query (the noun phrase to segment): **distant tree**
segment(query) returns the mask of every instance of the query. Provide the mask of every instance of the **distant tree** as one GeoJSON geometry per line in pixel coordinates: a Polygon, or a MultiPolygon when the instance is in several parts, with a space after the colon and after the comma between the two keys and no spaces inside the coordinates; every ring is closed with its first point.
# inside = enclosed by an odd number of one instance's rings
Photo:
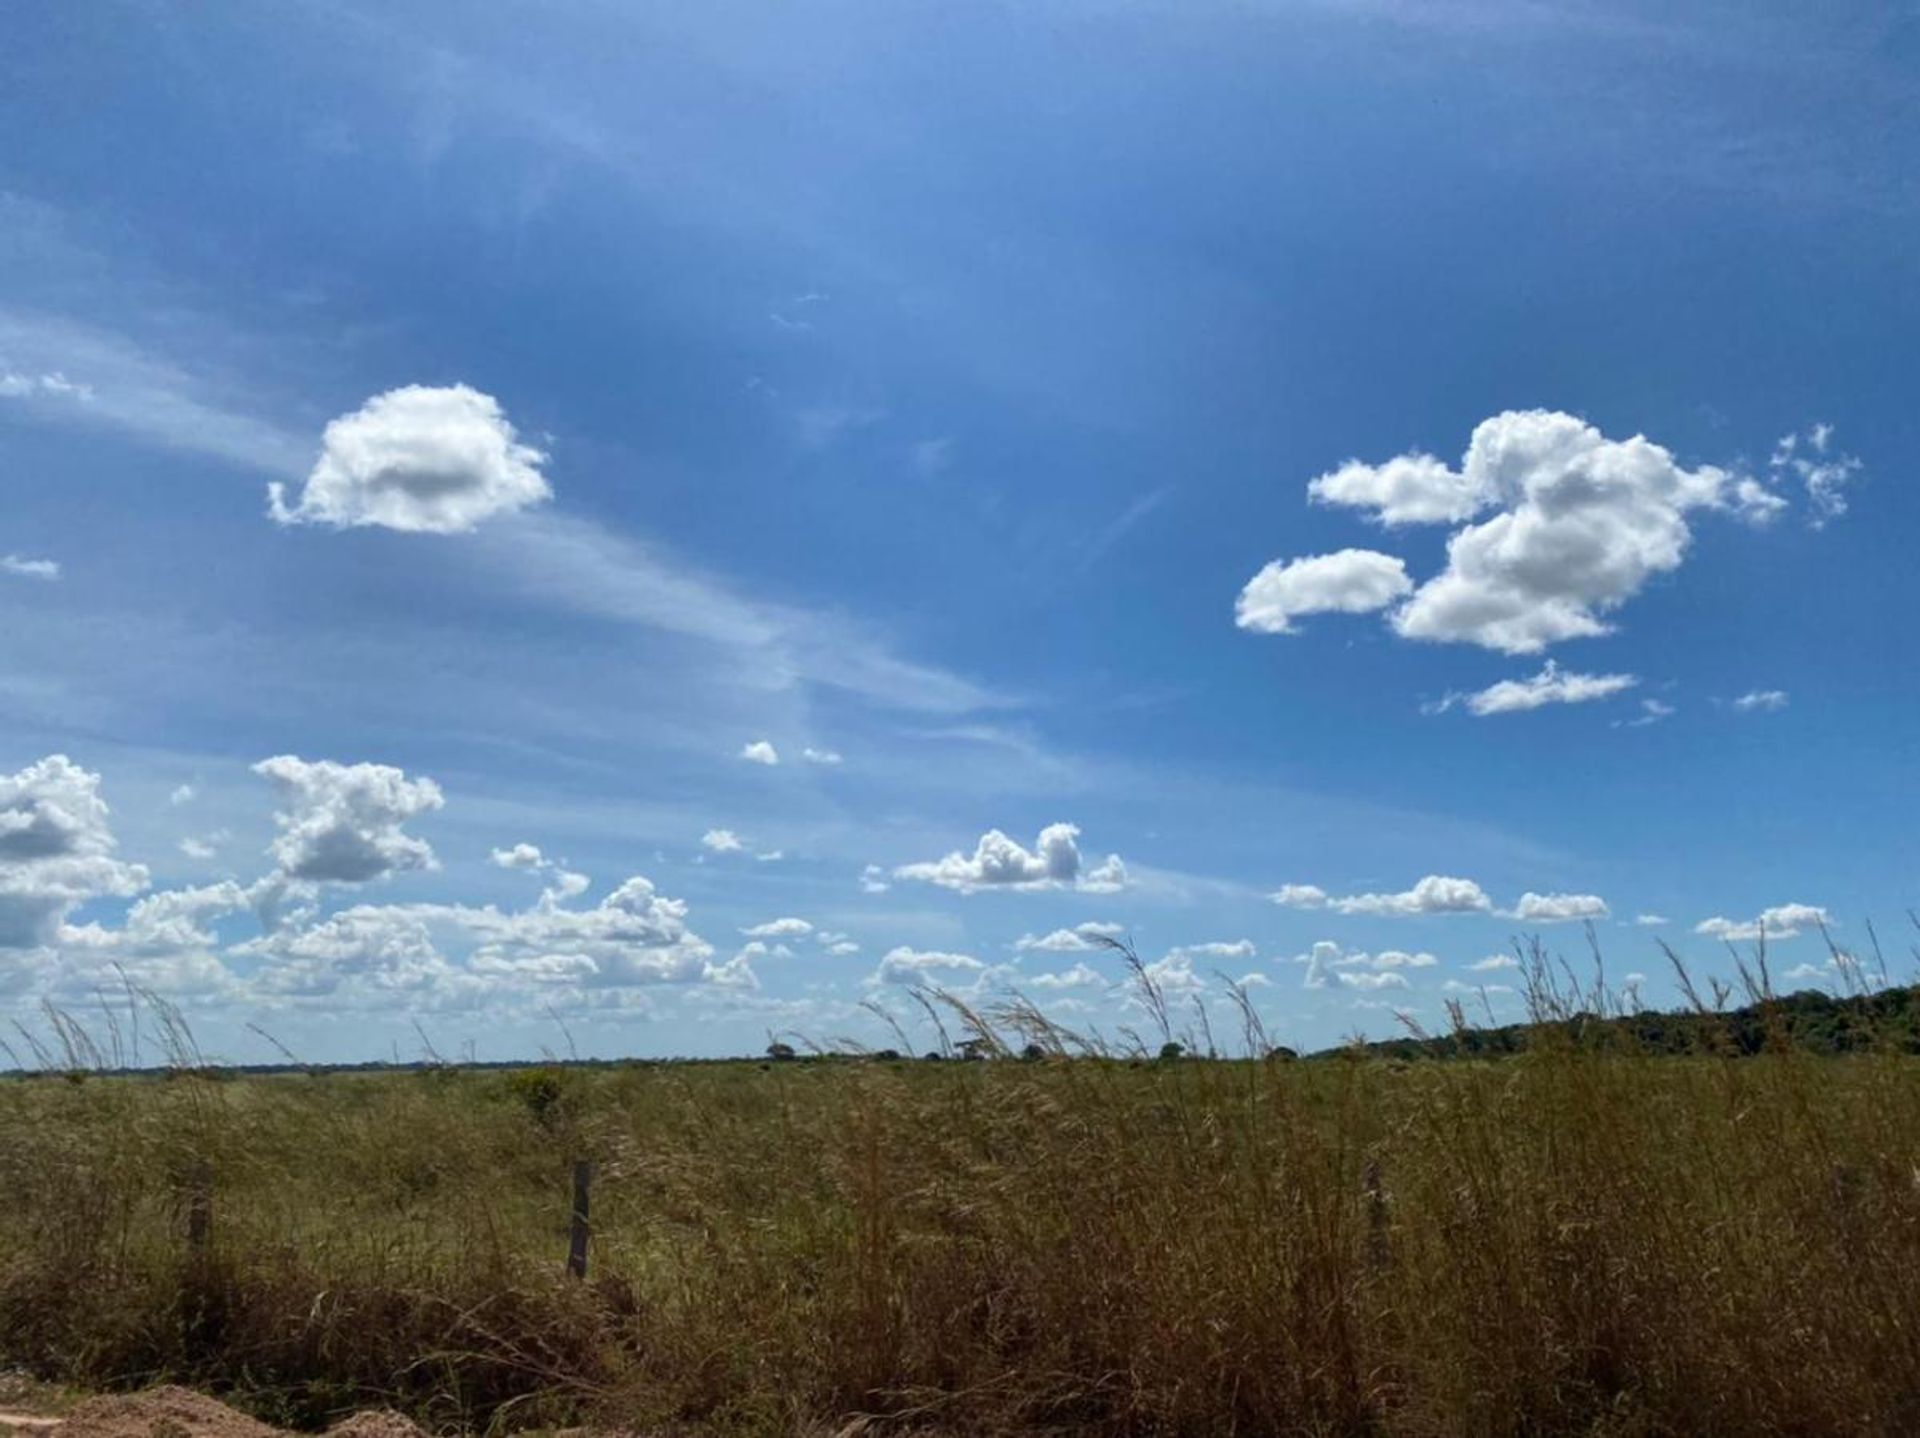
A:
{"type": "Polygon", "coordinates": [[[768,1057],[775,1061],[790,1061],[798,1057],[793,1045],[777,1040],[769,1043],[765,1051],[768,1057]]]}
{"type": "Polygon", "coordinates": [[[1032,1062],[1044,1060],[1047,1056],[1047,1051],[1036,1043],[1029,1043],[1022,1049],[1020,1057],[1023,1061],[1032,1062]]]}
{"type": "Polygon", "coordinates": [[[1157,1057],[1162,1061],[1175,1061],[1185,1057],[1186,1049],[1184,1045],[1176,1041],[1169,1040],[1161,1046],[1157,1057]]]}

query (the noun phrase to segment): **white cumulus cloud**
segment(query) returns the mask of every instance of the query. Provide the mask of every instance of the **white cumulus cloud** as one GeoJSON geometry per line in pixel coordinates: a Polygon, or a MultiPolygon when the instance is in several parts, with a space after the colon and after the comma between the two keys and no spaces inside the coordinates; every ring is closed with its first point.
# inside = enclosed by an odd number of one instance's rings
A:
{"type": "Polygon", "coordinates": [[[546,456],[519,441],[496,399],[464,385],[442,387],[408,385],[373,397],[357,410],[328,423],[321,452],[295,503],[288,503],[284,484],[269,486],[269,513],[280,524],[313,523],[332,527],[375,526],[409,532],[464,533],[492,516],[514,512],[547,500],[553,491],[539,468],[546,456]]]}
{"type": "Polygon", "coordinates": [[[814,932],[814,926],[810,921],[796,917],[781,917],[740,931],[749,938],[772,939],[807,936],[814,932]]]}
{"type": "Polygon", "coordinates": [[[518,843],[508,848],[495,848],[491,851],[490,860],[493,865],[504,869],[537,871],[546,867],[547,861],[539,848],[529,843],[518,843]]]}
{"type": "Polygon", "coordinates": [[[988,831],[977,843],[972,855],[956,850],[937,860],[906,864],[893,869],[894,878],[926,882],[965,893],[995,888],[1028,891],[1072,886],[1089,893],[1112,892],[1125,887],[1128,881],[1124,863],[1114,854],[1091,868],[1085,868],[1077,840],[1080,830],[1072,823],[1054,823],[1042,829],[1032,851],[997,829],[988,831]]]}
{"type": "Polygon", "coordinates": [[[739,756],[742,760],[766,766],[777,766],[780,762],[780,757],[776,748],[771,742],[763,739],[747,743],[741,750],[739,756]]]}
{"type": "Polygon", "coordinates": [[[280,831],[270,849],[282,875],[288,879],[340,883],[363,883],[397,871],[429,869],[437,865],[429,843],[402,830],[404,822],[443,807],[441,790],[430,778],[411,779],[395,767],[371,763],[345,764],[280,755],[253,765],[254,771],[272,780],[279,789],[284,807],[274,815],[280,831]]]}
{"type": "Polygon", "coordinates": [[[1270,896],[1273,901],[1289,907],[1319,909],[1324,907],[1343,914],[1403,916],[1493,912],[1492,902],[1479,885],[1470,879],[1428,874],[1408,890],[1397,893],[1368,893],[1334,897],[1316,885],[1288,884],[1270,896]]]}
{"type": "Polygon", "coordinates": [[[1538,894],[1529,892],[1522,895],[1513,912],[1513,917],[1526,922],[1548,923],[1607,918],[1610,912],[1608,905],[1600,896],[1572,894],[1538,894]]]}
{"type": "Polygon", "coordinates": [[[1640,436],[1614,441],[1572,414],[1537,410],[1505,412],[1479,423],[1457,471],[1420,452],[1372,466],[1354,460],[1308,485],[1312,501],[1364,509],[1385,524],[1444,523],[1461,525],[1450,537],[1443,572],[1412,589],[1399,559],[1369,551],[1345,551],[1355,558],[1327,566],[1342,555],[1268,565],[1241,596],[1240,624],[1268,632],[1288,632],[1290,615],[1328,608],[1359,612],[1392,606],[1392,628],[1406,639],[1472,643],[1507,653],[1532,654],[1561,641],[1610,633],[1609,616],[1654,577],[1679,568],[1692,538],[1687,516],[1697,511],[1722,511],[1760,523],[1776,515],[1784,503],[1762,483],[1712,465],[1686,469],[1668,450],[1640,436]]]}
{"type": "Polygon", "coordinates": [[[1102,947],[1100,938],[1117,938],[1124,930],[1121,924],[1097,921],[1088,921],[1070,928],[1057,929],[1043,935],[1025,934],[1015,941],[1014,948],[1019,951],[1060,952],[1086,952],[1102,947]]]}
{"type": "Polygon", "coordinates": [[[1787,707],[1790,701],[1789,693],[1779,690],[1755,690],[1742,695],[1732,701],[1732,707],[1740,713],[1776,712],[1787,707]]]}
{"type": "Polygon", "coordinates": [[[701,840],[702,846],[714,853],[739,852],[743,847],[743,843],[733,830],[722,828],[713,828],[704,833],[701,840]]]}
{"type": "Polygon", "coordinates": [[[888,952],[882,959],[874,974],[874,982],[907,985],[928,982],[938,982],[941,978],[961,974],[975,974],[985,971],[986,965],[972,956],[952,952],[915,950],[906,946],[899,946],[888,952]]]}
{"type": "Polygon", "coordinates": [[[80,904],[102,897],[130,897],[147,888],[148,872],[143,866],[118,860],[109,809],[100,795],[100,776],[56,753],[9,775],[0,775],[0,949],[34,949],[53,944],[66,917],[80,904]]]}
{"type": "Polygon", "coordinates": [[[1751,920],[1732,920],[1718,916],[1702,921],[1695,926],[1696,933],[1730,942],[1752,941],[1762,939],[1791,939],[1806,930],[1833,926],[1826,908],[1796,902],[1767,908],[1751,920]]]}
{"type": "Polygon", "coordinates": [[[1240,628],[1259,633],[1282,634],[1294,632],[1293,619],[1302,615],[1327,612],[1362,613],[1380,610],[1413,591],[1402,559],[1373,551],[1348,548],[1336,553],[1268,564],[1245,585],[1236,603],[1236,623],[1240,628]]]}

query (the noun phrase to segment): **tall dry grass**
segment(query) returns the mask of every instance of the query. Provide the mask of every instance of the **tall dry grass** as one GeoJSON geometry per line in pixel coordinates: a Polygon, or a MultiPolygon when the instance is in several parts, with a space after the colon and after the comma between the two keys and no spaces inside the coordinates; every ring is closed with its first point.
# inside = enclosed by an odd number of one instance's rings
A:
{"type": "MultiPolygon", "coordinates": [[[[168,1378],[214,1387],[277,1419],[310,1423],[356,1403],[393,1402],[447,1427],[602,1422],[720,1432],[791,1432],[865,1415],[905,1431],[970,1433],[1535,1435],[1908,1433],[1920,1430],[1920,1065],[1894,1051],[1818,1060],[1780,1044],[1756,1057],[1655,1058],[1563,1020],[1606,999],[1535,976],[1542,1026],[1527,1053],[1498,1063],[1144,1059],[1180,1030],[1164,999],[1147,998],[1135,1057],[1100,1056],[1016,1001],[985,1014],[929,997],[954,1043],[1045,1058],[970,1063],[839,1059],[618,1069],[215,1078],[182,1063],[174,1077],[45,1077],[0,1083],[0,1358],[85,1385],[168,1378]],[[597,1161],[591,1279],[565,1279],[568,1163],[597,1161]],[[214,1226],[204,1253],[187,1248],[184,1209],[200,1163],[211,1176],[214,1226]]],[[[1263,1043],[1252,1010],[1240,1042],[1263,1043]]]]}

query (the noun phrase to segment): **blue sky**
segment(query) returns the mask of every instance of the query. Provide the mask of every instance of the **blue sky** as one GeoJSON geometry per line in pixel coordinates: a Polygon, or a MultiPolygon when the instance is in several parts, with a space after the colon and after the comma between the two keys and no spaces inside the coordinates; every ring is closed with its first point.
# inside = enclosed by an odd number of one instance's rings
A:
{"type": "Polygon", "coordinates": [[[1518,1016],[1512,969],[1476,966],[1531,934],[1584,964],[1591,919],[1612,978],[1671,1003],[1661,939],[1713,974],[1760,932],[1792,986],[1838,984],[1818,922],[1845,946],[1899,933],[1914,895],[1914,494],[1920,13],[1908,8],[1433,3],[652,6],[44,5],[13,15],[0,71],[0,859],[0,1000],[17,1017],[131,977],[182,1004],[210,1051],[263,1058],[255,1024],[316,1060],[462,1048],[493,1059],[550,1048],[644,1054],[752,1051],[773,1031],[881,1040],[863,999],[900,1009],[915,977],[983,997],[1019,988],[1078,1028],[1140,1023],[1091,932],[1128,933],[1184,1004],[1218,1004],[1243,976],[1280,1037],[1305,1047],[1439,1019],[1454,996],[1518,1016]]]}

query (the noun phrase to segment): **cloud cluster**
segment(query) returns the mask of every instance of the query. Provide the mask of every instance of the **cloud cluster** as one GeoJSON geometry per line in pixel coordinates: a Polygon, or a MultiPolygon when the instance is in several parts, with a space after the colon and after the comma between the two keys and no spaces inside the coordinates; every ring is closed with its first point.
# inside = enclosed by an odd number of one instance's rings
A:
{"type": "Polygon", "coordinates": [[[1698,511],[1721,511],[1763,523],[1785,503],[1764,485],[1715,466],[1686,469],[1667,450],[1641,436],[1615,441],[1572,414],[1537,410],[1505,412],[1477,425],[1458,470],[1420,452],[1372,465],[1355,460],[1309,483],[1309,497],[1316,503],[1360,509],[1385,526],[1455,523],[1443,572],[1414,587],[1395,557],[1360,549],[1266,566],[1243,590],[1237,611],[1240,627],[1268,633],[1290,633],[1293,615],[1328,610],[1355,612],[1392,608],[1390,622],[1398,635],[1417,640],[1470,643],[1511,654],[1533,654],[1564,640],[1610,633],[1609,616],[1654,577],[1680,567],[1691,539],[1688,517],[1698,511]]]}
{"type": "Polygon", "coordinates": [[[987,965],[970,955],[949,952],[916,950],[906,946],[898,946],[884,955],[873,976],[874,983],[910,986],[927,983],[935,983],[956,975],[976,975],[986,971],[987,965]]]}
{"type": "Polygon", "coordinates": [[[1432,968],[1439,963],[1432,953],[1389,950],[1373,953],[1346,950],[1336,943],[1324,940],[1315,943],[1308,952],[1294,956],[1292,962],[1305,965],[1306,971],[1303,986],[1309,989],[1324,989],[1334,984],[1355,990],[1374,990],[1409,987],[1404,970],[1432,968]]]}
{"type": "Polygon", "coordinates": [[[1492,901],[1475,881],[1449,876],[1426,875],[1410,889],[1396,893],[1368,893],[1334,897],[1318,886],[1307,884],[1287,884],[1269,896],[1271,900],[1283,906],[1311,910],[1328,909],[1338,913],[1406,917],[1429,915],[1494,912],[1492,901]]]}
{"type": "Polygon", "coordinates": [[[1768,466],[1776,475],[1800,479],[1813,512],[1811,523],[1817,528],[1848,511],[1847,488],[1863,467],[1856,457],[1841,452],[1832,445],[1833,426],[1817,422],[1805,431],[1786,434],[1776,444],[1768,466]]]}
{"type": "Polygon", "coordinates": [[[1054,823],[1042,829],[1031,851],[996,828],[981,837],[971,855],[957,850],[937,860],[911,863],[894,868],[894,878],[925,882],[968,894],[993,888],[1026,891],[1070,887],[1089,893],[1115,893],[1129,883],[1125,865],[1117,854],[1086,868],[1077,841],[1080,830],[1072,823],[1054,823]]]}
{"type": "Polygon", "coordinates": [[[409,385],[372,397],[359,410],[332,420],[325,429],[321,453],[295,503],[288,504],[284,484],[269,486],[269,512],[279,524],[313,523],[332,527],[375,526],[401,531],[449,534],[468,532],[487,519],[544,502],[553,493],[540,468],[546,456],[519,441],[496,399],[464,385],[441,387],[409,385]]]}
{"type": "Polygon", "coordinates": [[[0,950],[33,950],[54,944],[66,917],[79,905],[101,897],[131,897],[147,888],[149,875],[143,866],[118,860],[108,807],[100,795],[100,777],[61,755],[52,755],[10,775],[0,776],[0,950]]]}
{"type": "MultiPolygon", "coordinates": [[[[491,850],[494,865],[548,878],[536,902],[521,910],[439,903],[358,904],[323,914],[322,885],[352,885],[434,863],[431,849],[400,826],[443,803],[437,784],[381,765],[311,762],[280,755],[254,767],[281,790],[272,870],[250,885],[231,881],[145,894],[117,924],[67,922],[76,907],[94,899],[135,897],[149,886],[145,868],[118,859],[98,776],[56,754],[0,780],[0,949],[16,951],[0,969],[0,988],[45,979],[56,992],[86,993],[119,970],[174,997],[221,998],[273,1005],[323,1002],[331,1009],[379,1009],[400,1000],[417,1009],[491,1006],[504,1011],[562,994],[579,1004],[662,983],[729,991],[756,988],[758,981],[743,957],[716,964],[711,947],[689,928],[685,902],[662,896],[644,876],[628,877],[593,905],[574,905],[591,884],[525,842],[491,850]],[[252,938],[222,939],[217,926],[245,913],[259,930],[252,938]]],[[[781,920],[771,928],[793,933],[805,921],[781,920]]]]}
{"type": "Polygon", "coordinates": [[[1532,923],[1548,923],[1604,919],[1611,913],[1608,904],[1597,895],[1525,892],[1510,911],[1497,909],[1482,887],[1471,879],[1429,874],[1406,891],[1335,896],[1315,884],[1286,884],[1268,896],[1271,901],[1284,907],[1308,910],[1324,910],[1349,915],[1412,917],[1469,914],[1495,915],[1532,923]]]}
{"type": "Polygon", "coordinates": [[[1777,712],[1787,707],[1790,701],[1788,693],[1781,690],[1755,690],[1739,696],[1732,701],[1732,708],[1739,713],[1777,712]]]}
{"type": "Polygon", "coordinates": [[[1730,942],[1792,939],[1807,930],[1831,927],[1833,921],[1824,907],[1795,902],[1767,908],[1753,919],[1738,921],[1716,916],[1702,921],[1695,926],[1696,933],[1730,942]]]}

